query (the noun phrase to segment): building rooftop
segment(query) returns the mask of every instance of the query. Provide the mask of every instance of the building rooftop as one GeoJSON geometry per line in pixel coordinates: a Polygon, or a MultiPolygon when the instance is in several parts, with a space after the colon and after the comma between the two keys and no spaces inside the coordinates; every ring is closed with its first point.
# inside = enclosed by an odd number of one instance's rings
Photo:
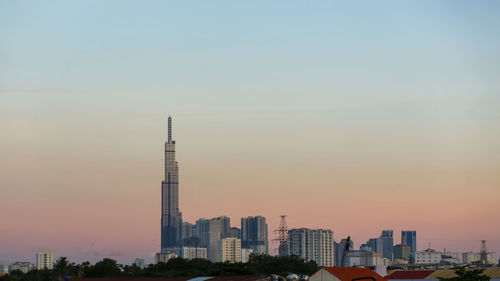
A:
{"type": "Polygon", "coordinates": [[[434,272],[434,270],[410,270],[406,271],[395,271],[384,277],[389,280],[402,279],[410,280],[417,279],[424,279],[434,272]]]}
{"type": "Polygon", "coordinates": [[[387,279],[378,274],[372,270],[368,268],[360,268],[340,267],[324,267],[323,269],[327,271],[342,281],[352,281],[353,279],[365,277],[372,277],[376,280],[379,281],[387,281],[387,279]]]}

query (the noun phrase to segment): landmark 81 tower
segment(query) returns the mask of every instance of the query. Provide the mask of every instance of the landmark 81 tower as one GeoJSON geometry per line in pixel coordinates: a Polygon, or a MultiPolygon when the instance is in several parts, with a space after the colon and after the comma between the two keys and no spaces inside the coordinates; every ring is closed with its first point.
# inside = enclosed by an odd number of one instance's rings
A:
{"type": "Polygon", "coordinates": [[[165,177],[162,183],[161,194],[162,192],[162,203],[161,234],[161,249],[163,252],[165,248],[180,246],[181,243],[182,215],[179,210],[178,179],[178,164],[175,158],[175,142],[172,138],[172,119],[169,115],[168,120],[168,138],[165,144],[165,177]]]}

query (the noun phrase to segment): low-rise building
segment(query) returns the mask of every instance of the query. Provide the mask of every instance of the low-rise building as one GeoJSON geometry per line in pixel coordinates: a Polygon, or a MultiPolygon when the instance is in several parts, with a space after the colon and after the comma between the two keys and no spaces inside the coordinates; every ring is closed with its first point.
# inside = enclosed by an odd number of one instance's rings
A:
{"type": "Polygon", "coordinates": [[[31,270],[34,269],[34,265],[32,263],[28,262],[14,262],[9,265],[9,273],[10,273],[14,270],[19,270],[23,272],[24,273],[26,273],[31,270]]]}
{"type": "Polygon", "coordinates": [[[185,259],[207,259],[207,248],[199,247],[176,247],[172,248],[167,248],[167,252],[173,253],[177,255],[179,257],[185,259]]]}
{"type": "Polygon", "coordinates": [[[250,257],[250,256],[253,252],[253,250],[251,249],[246,248],[242,248],[241,251],[242,257],[241,262],[245,263],[249,261],[250,257]]]}
{"type": "Polygon", "coordinates": [[[441,263],[442,257],[442,252],[436,251],[433,249],[426,249],[428,250],[421,251],[417,251],[415,254],[415,264],[437,264],[441,263]]]}
{"type": "Polygon", "coordinates": [[[179,257],[176,254],[172,253],[156,253],[154,257],[154,264],[156,264],[161,262],[165,263],[169,261],[168,260],[179,257]]]}
{"type": "MultiPolygon", "coordinates": [[[[481,258],[481,254],[477,252],[465,252],[467,253],[462,253],[462,262],[466,264],[476,264],[480,263],[481,258]]],[[[487,264],[495,264],[495,262],[494,253],[487,253],[487,258],[486,256],[487,264]]]]}
{"type": "Polygon", "coordinates": [[[335,267],[323,267],[312,275],[310,276],[309,281],[351,281],[354,279],[358,278],[366,280],[371,279],[377,281],[386,281],[388,280],[378,274],[374,271],[368,268],[357,268],[335,267]]]}

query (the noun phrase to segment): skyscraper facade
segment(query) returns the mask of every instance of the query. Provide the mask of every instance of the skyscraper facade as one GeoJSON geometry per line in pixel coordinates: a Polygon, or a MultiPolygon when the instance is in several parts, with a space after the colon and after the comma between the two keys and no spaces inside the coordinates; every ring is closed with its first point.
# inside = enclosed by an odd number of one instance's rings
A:
{"type": "Polygon", "coordinates": [[[178,188],[179,179],[178,174],[178,164],[175,158],[175,142],[172,138],[172,119],[169,115],[168,122],[168,138],[165,144],[165,176],[162,182],[161,193],[162,198],[161,223],[161,249],[181,246],[182,220],[182,213],[179,211],[178,188]]]}
{"type": "Polygon", "coordinates": [[[253,217],[241,218],[241,232],[242,248],[252,249],[253,253],[258,254],[268,254],[268,227],[266,222],[266,218],[261,216],[257,216],[253,217]]]}
{"type": "Polygon", "coordinates": [[[393,259],[393,249],[394,245],[393,240],[393,230],[383,230],[380,239],[382,243],[382,251],[381,253],[383,258],[386,258],[392,261],[393,259]]]}
{"type": "Polygon", "coordinates": [[[215,263],[218,259],[218,252],[219,242],[222,237],[222,227],[223,221],[218,218],[213,218],[211,219],[201,219],[197,220],[194,229],[194,235],[200,239],[200,243],[201,247],[207,248],[207,258],[215,263]]]}
{"type": "Polygon", "coordinates": [[[412,231],[402,231],[401,234],[401,244],[406,245],[410,247],[410,262],[414,262],[415,260],[415,255],[417,248],[417,244],[416,231],[410,230],[412,231]]]}

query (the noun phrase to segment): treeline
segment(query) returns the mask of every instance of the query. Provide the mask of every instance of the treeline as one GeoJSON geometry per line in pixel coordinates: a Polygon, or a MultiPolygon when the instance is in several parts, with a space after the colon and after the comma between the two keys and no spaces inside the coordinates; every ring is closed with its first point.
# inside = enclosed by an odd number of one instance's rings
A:
{"type": "Polygon", "coordinates": [[[64,257],[59,258],[56,262],[53,269],[36,270],[32,270],[25,274],[19,270],[14,270],[10,274],[0,277],[0,281],[47,281],[62,280],[74,277],[185,277],[208,276],[251,275],[261,275],[278,274],[284,276],[291,273],[310,275],[319,269],[314,261],[307,262],[295,256],[278,257],[266,255],[251,255],[249,262],[245,263],[214,263],[208,260],[202,259],[187,260],[178,258],[170,260],[166,263],[151,264],[145,268],[141,268],[135,264],[129,265],[122,267],[118,266],[115,260],[106,258],[92,265],[88,262],[84,262],[80,264],[71,263],[64,257]]]}

